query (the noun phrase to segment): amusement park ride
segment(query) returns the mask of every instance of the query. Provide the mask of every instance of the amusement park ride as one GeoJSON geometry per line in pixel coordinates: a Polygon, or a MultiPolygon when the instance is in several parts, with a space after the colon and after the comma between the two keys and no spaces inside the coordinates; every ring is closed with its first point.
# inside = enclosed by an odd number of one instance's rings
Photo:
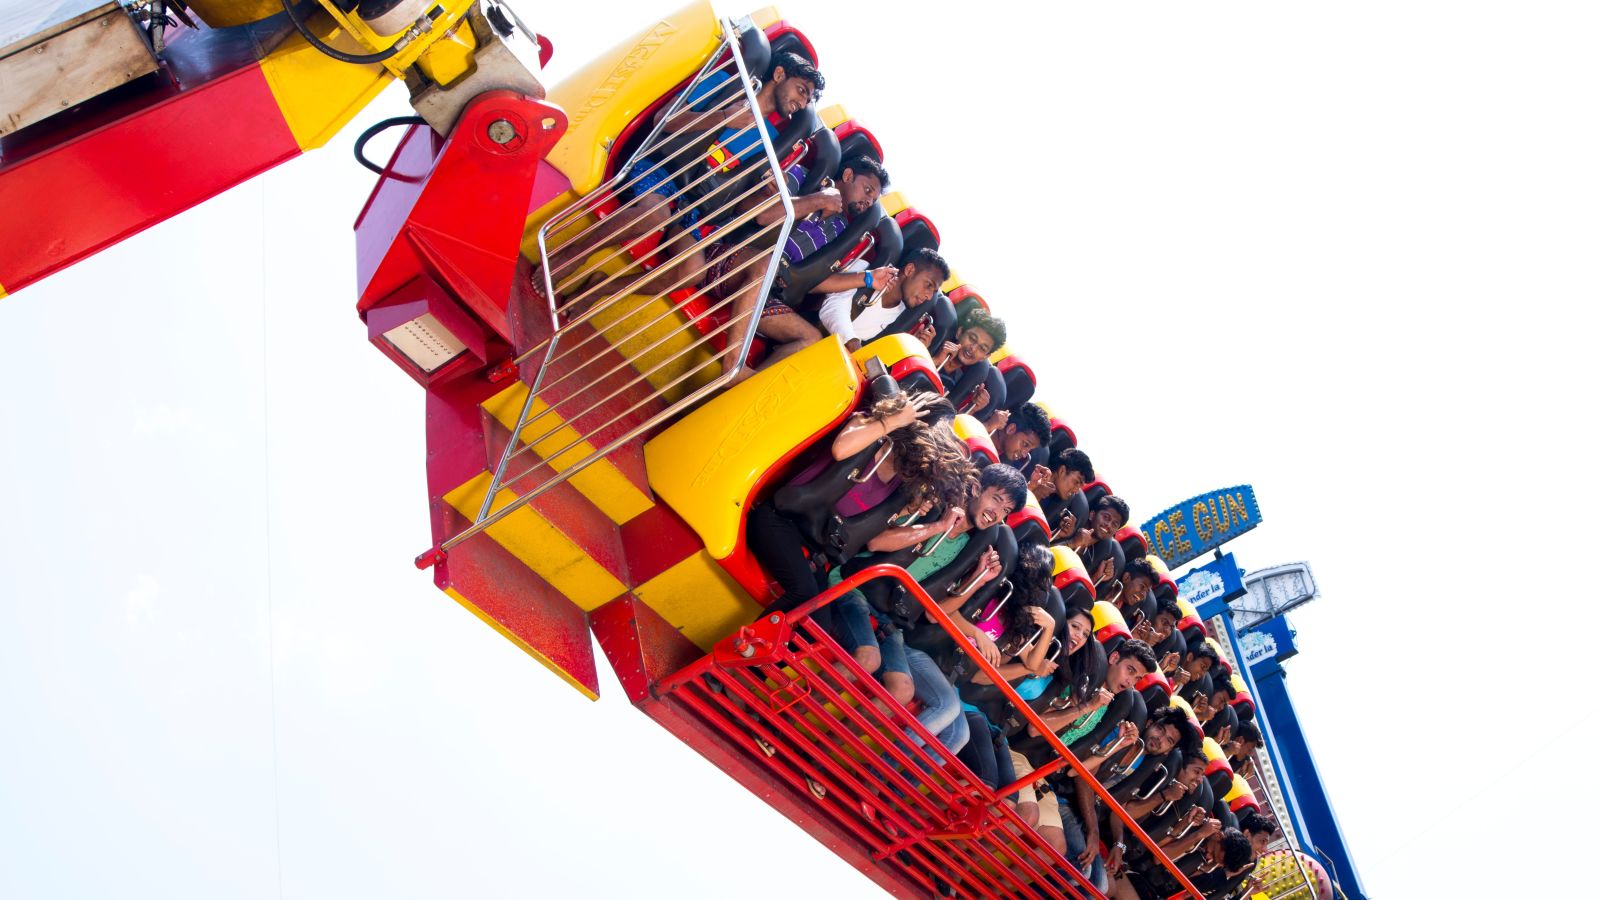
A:
{"type": "MultiPolygon", "coordinates": [[[[356,221],[357,307],[371,343],[425,390],[432,541],[415,560],[440,589],[587,697],[598,698],[597,642],[634,705],[896,896],[1103,897],[1005,801],[961,764],[928,751],[938,742],[831,638],[813,616],[855,585],[888,578],[957,642],[1057,756],[1027,778],[1081,778],[1187,896],[1204,897],[900,566],[871,565],[788,614],[764,613],[777,587],[745,543],[745,515],[804,465],[806,453],[873,397],[942,387],[925,345],[902,332],[851,350],[827,338],[739,380],[724,358],[758,360],[765,352],[755,324],[693,274],[672,275],[691,252],[654,234],[622,241],[611,221],[675,222],[690,195],[750,251],[719,278],[747,277],[799,304],[818,281],[859,259],[886,266],[940,242],[931,218],[889,193],[803,264],[787,266],[778,250],[798,219],[782,171],[803,162],[811,191],[851,156],[886,154],[869,130],[837,107],[771,114],[760,152],[740,166],[692,161],[665,193],[630,194],[635,159],[682,156],[665,121],[689,118],[710,130],[761,118],[758,91],[775,53],[818,59],[807,37],[771,9],[727,22],[700,1],[661,18],[552,88],[538,80],[552,45],[496,0],[66,0],[0,34],[0,209],[0,295],[20,289],[330,139],[394,79],[405,82],[416,116],[387,120],[356,140],[358,157],[377,128],[405,129],[391,158],[370,167],[378,180],[356,221]],[[68,190],[96,207],[51,202],[68,190]]],[[[1208,743],[1217,816],[1260,810],[1285,825],[1283,848],[1261,858],[1252,883],[1263,898],[1364,896],[1334,822],[1310,814],[1296,787],[1316,780],[1310,757],[1269,742],[1248,780],[1208,743]]],[[[1287,697],[1263,708],[1222,597],[1191,605],[1166,573],[1159,588],[1180,600],[1186,627],[1218,638],[1240,689],[1237,714],[1273,725],[1287,697]]],[[[1059,547],[1052,594],[1093,609],[1097,639],[1115,645],[1131,632],[1072,551],[1059,547]]],[[[1034,396],[1034,373],[1009,347],[995,352],[991,394],[1016,407],[1034,396]]],[[[989,305],[974,286],[953,274],[931,304],[932,325],[946,335],[966,310],[989,305]]],[[[1181,565],[1160,543],[1177,518],[1119,532],[1116,556],[1181,565]]],[[[1051,530],[1033,498],[1002,527],[1012,547],[1051,530]]],[[[998,458],[986,428],[965,414],[955,424],[978,463],[998,458]]],[[[1159,672],[1138,684],[1140,707],[1183,703],[1159,672]]],[[[1053,418],[1053,446],[1077,444],[1066,423],[1053,418]]]]}

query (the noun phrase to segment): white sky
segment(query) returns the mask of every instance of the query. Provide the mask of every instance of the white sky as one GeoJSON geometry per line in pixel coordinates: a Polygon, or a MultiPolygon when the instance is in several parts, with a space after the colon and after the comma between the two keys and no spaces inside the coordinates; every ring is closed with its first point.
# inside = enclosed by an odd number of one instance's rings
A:
{"type": "MultiPolygon", "coordinates": [[[[1559,636],[1588,626],[1593,414],[1600,140],[1594,113],[1596,14],[1586,3],[990,5],[990,16],[944,14],[924,5],[794,2],[785,11],[817,43],[829,91],[881,137],[896,185],[939,223],[949,258],[992,300],[1100,470],[1133,503],[1136,521],[1192,493],[1246,481],[1256,486],[1266,524],[1232,546],[1247,568],[1310,559],[1326,598],[1294,615],[1303,653],[1288,666],[1295,696],[1369,893],[1386,898],[1553,895],[1587,848],[1593,781],[1552,764],[1600,740],[1585,700],[1592,670],[1559,636]]],[[[868,882],[629,707],[613,682],[591,705],[435,589],[409,562],[428,542],[421,390],[369,345],[354,309],[352,222],[372,181],[347,150],[366,122],[407,111],[395,87],[332,144],[1,302],[0,591],[0,897],[684,897],[872,895],[868,882]]],[[[666,3],[612,3],[588,20],[582,4],[521,4],[524,19],[554,39],[556,77],[637,27],[666,3]]]]}

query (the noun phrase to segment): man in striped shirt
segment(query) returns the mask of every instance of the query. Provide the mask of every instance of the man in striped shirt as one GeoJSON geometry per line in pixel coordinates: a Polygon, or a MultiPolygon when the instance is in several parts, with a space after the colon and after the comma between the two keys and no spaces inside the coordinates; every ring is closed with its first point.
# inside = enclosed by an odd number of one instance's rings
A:
{"type": "MultiPolygon", "coordinates": [[[[684,262],[685,270],[701,272],[697,285],[706,299],[715,305],[733,298],[730,317],[739,322],[752,313],[760,316],[757,331],[773,345],[766,364],[773,363],[821,339],[821,332],[779,299],[757,297],[765,267],[759,263],[755,246],[737,247],[730,243],[714,242],[684,262]]],[[[781,251],[791,267],[807,259],[843,232],[851,220],[872,208],[888,184],[889,176],[878,161],[862,155],[844,163],[837,184],[793,199],[795,222],[781,251]]],[[[868,273],[848,272],[831,274],[811,290],[826,293],[873,283],[889,284],[898,272],[891,266],[883,266],[868,273]]],[[[724,371],[743,368],[743,361],[737,358],[737,327],[728,330],[729,346],[722,361],[724,371]]],[[[809,171],[797,164],[784,172],[787,187],[792,196],[806,179],[809,171]]],[[[785,211],[775,204],[756,216],[757,226],[769,228],[782,221],[785,211]]]]}

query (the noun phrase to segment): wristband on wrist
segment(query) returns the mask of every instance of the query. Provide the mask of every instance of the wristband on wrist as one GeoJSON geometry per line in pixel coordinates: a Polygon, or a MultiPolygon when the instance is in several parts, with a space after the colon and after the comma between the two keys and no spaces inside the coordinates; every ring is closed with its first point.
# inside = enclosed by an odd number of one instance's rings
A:
{"type": "Polygon", "coordinates": [[[863,287],[869,289],[873,288],[873,276],[870,270],[863,273],[864,277],[864,282],[863,287]]]}

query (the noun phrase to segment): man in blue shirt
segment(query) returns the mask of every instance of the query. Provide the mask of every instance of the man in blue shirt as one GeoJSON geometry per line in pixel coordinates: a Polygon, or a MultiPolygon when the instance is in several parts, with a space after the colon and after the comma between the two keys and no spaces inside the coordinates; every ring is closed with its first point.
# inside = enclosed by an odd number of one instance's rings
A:
{"type": "MultiPolygon", "coordinates": [[[[756,93],[756,115],[741,99],[709,113],[740,90],[731,61],[705,75],[691,87],[685,105],[663,121],[668,105],[657,113],[661,139],[681,134],[682,139],[663,143],[668,149],[637,159],[629,169],[616,198],[623,207],[607,218],[596,236],[580,241],[583,250],[610,244],[627,245],[651,233],[668,229],[668,239],[693,228],[706,215],[698,201],[744,164],[756,162],[764,151],[757,121],[771,139],[779,135],[778,125],[770,120],[776,115],[782,123],[813,103],[826,83],[820,72],[797,53],[785,52],[774,55],[772,68],[756,93]],[[645,194],[655,194],[659,199],[638,199],[645,194]],[[700,158],[693,165],[689,150],[700,158]]],[[[568,293],[581,285],[574,277],[585,270],[573,257],[579,246],[552,252],[552,269],[562,275],[557,293],[568,293]]],[[[534,273],[534,285],[542,287],[542,274],[534,273]]],[[[604,277],[592,272],[587,281],[604,277]]]]}

